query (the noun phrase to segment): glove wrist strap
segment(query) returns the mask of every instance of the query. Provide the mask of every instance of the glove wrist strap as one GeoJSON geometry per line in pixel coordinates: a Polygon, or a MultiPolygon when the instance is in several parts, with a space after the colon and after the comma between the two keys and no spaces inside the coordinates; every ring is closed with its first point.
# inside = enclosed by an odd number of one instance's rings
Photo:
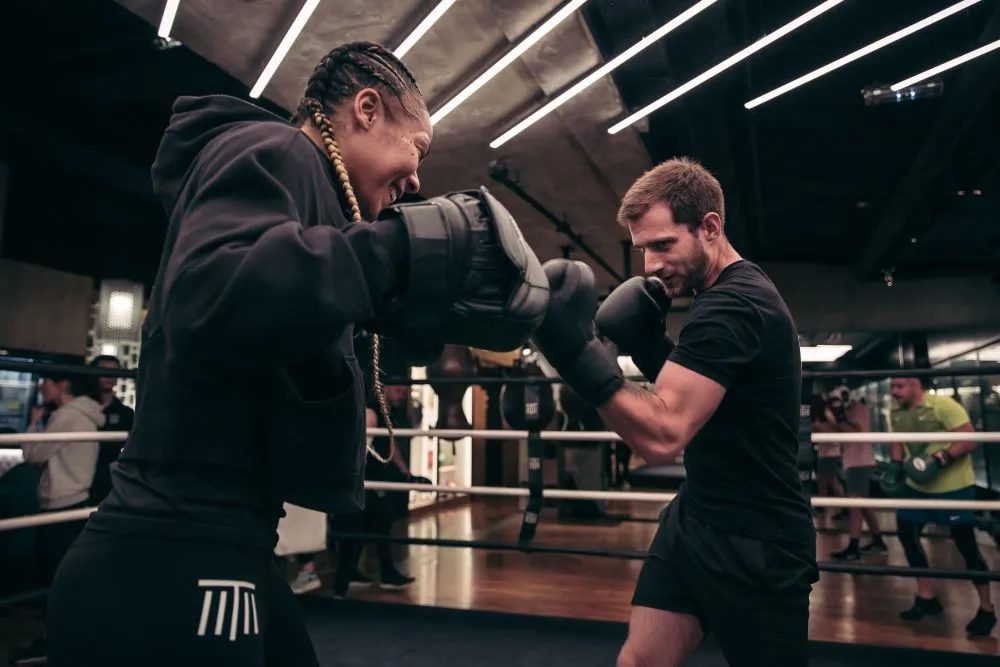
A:
{"type": "Polygon", "coordinates": [[[949,450],[941,450],[933,454],[943,466],[946,467],[952,464],[954,460],[954,457],[949,450]]]}
{"type": "Polygon", "coordinates": [[[584,401],[595,407],[600,407],[610,399],[625,383],[621,369],[616,359],[607,348],[596,339],[592,339],[576,357],[572,362],[556,369],[561,376],[584,401]]]}

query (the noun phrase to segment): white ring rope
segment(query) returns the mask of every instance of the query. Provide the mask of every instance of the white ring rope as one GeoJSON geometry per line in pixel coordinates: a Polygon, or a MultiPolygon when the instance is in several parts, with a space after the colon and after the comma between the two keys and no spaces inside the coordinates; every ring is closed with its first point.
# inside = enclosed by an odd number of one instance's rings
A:
{"type": "MultiPolygon", "coordinates": [[[[816,433],[811,435],[812,443],[845,443],[858,442],[878,444],[903,442],[907,443],[962,442],[995,443],[1000,442],[1000,432],[934,432],[892,433],[872,432],[868,433],[816,433]]],[[[127,439],[127,432],[82,432],[78,433],[42,433],[0,434],[0,445],[19,445],[23,443],[54,442],[121,442],[127,439]]],[[[522,430],[442,429],[394,429],[394,435],[402,437],[436,437],[448,439],[476,438],[504,440],[522,440],[528,438],[529,432],[522,430]]],[[[541,440],[576,441],[622,441],[616,432],[570,431],[540,431],[541,440]]],[[[388,430],[384,428],[369,428],[366,433],[375,436],[388,436],[388,430]]]]}
{"type": "MultiPolygon", "coordinates": [[[[890,509],[973,510],[1000,511],[1000,501],[913,500],[909,499],[840,498],[816,497],[811,499],[812,507],[890,509]]],[[[481,486],[457,487],[410,483],[366,481],[366,489],[386,491],[408,491],[445,493],[455,495],[517,497],[527,497],[531,494],[528,488],[508,487],[485,487],[481,486]]],[[[599,491],[552,489],[543,489],[543,498],[565,500],[601,500],[662,503],[668,503],[674,499],[676,493],[621,491],[599,491]]],[[[57,511],[0,520],[0,532],[22,528],[84,519],[97,508],[90,507],[75,510],[57,511]]]]}

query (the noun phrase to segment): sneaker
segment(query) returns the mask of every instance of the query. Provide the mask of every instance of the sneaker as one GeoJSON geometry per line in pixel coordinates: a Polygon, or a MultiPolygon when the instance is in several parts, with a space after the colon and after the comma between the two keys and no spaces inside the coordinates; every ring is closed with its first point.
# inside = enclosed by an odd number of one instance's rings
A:
{"type": "Polygon", "coordinates": [[[407,576],[394,569],[389,572],[382,573],[379,580],[380,586],[384,588],[401,589],[407,587],[415,581],[414,577],[407,576]]]}
{"type": "Polygon", "coordinates": [[[992,632],[997,623],[995,610],[988,611],[981,608],[977,611],[976,616],[967,624],[966,629],[967,635],[969,639],[979,636],[989,636],[992,632]]]}
{"type": "Polygon", "coordinates": [[[861,546],[860,550],[862,554],[879,555],[888,553],[887,545],[880,539],[876,540],[874,538],[870,543],[861,546]]]}
{"type": "Polygon", "coordinates": [[[836,560],[843,561],[857,561],[861,559],[861,552],[855,547],[848,546],[848,547],[836,552],[831,553],[831,557],[836,560]]]}
{"type": "Polygon", "coordinates": [[[936,597],[927,599],[916,596],[914,604],[911,608],[900,613],[900,617],[904,620],[911,621],[917,621],[928,615],[934,615],[943,613],[944,609],[936,597]]]}
{"type": "Polygon", "coordinates": [[[292,591],[297,595],[304,594],[320,588],[322,583],[317,574],[313,571],[301,570],[296,577],[290,584],[292,591]]]}
{"type": "Polygon", "coordinates": [[[15,647],[10,650],[10,656],[9,665],[15,666],[44,665],[47,661],[47,654],[45,642],[44,638],[39,638],[29,645],[21,647],[15,647]]]}
{"type": "Polygon", "coordinates": [[[333,586],[333,591],[334,597],[340,599],[346,597],[347,593],[351,590],[359,588],[370,587],[375,583],[373,579],[360,574],[356,574],[347,582],[336,579],[333,586]]]}

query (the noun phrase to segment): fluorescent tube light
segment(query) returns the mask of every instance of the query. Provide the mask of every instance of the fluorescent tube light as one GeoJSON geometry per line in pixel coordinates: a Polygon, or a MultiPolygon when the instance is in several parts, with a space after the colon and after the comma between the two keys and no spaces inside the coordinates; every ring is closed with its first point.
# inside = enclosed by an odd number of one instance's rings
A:
{"type": "Polygon", "coordinates": [[[394,56],[401,59],[451,7],[457,0],[441,0],[435,7],[417,26],[403,41],[394,52],[394,56]]]}
{"type": "Polygon", "coordinates": [[[773,43],[829,10],[840,4],[844,0],[828,0],[786,24],[684,84],[663,96],[608,129],[608,134],[615,134],[673,101],[693,89],[773,43]]]}
{"type": "Polygon", "coordinates": [[[891,91],[898,91],[902,89],[907,88],[921,81],[958,66],[1000,48],[1000,40],[996,40],[979,48],[920,73],[903,80],[891,86],[891,91]]]}
{"type": "Polygon", "coordinates": [[[604,65],[589,74],[552,100],[515,125],[490,143],[491,148],[498,148],[582,92],[604,76],[610,73],[641,52],[704,10],[718,2],[720,0],[701,0],[701,1],[648,35],[604,65]]]}
{"type": "Polygon", "coordinates": [[[835,361],[853,349],[851,345],[817,345],[815,346],[804,346],[800,347],[801,363],[826,363],[835,361]]]}
{"type": "Polygon", "coordinates": [[[262,93],[284,59],[318,5],[321,0],[306,0],[298,14],[250,92],[250,98],[258,98],[262,93]]]}
{"type": "Polygon", "coordinates": [[[952,15],[976,4],[983,0],[964,0],[960,2],[855,51],[777,88],[746,103],[745,108],[752,109],[781,95],[827,74],[843,66],[861,58],[910,35],[934,24],[952,15]]]}
{"type": "Polygon", "coordinates": [[[515,46],[465,88],[457,94],[431,115],[431,122],[434,126],[495,77],[525,52],[571,15],[589,0],[572,0],[557,11],[541,25],[515,46]]]}
{"type": "Polygon", "coordinates": [[[164,9],[158,29],[157,34],[161,39],[170,39],[170,35],[179,5],[180,0],[167,0],[164,9]]]}

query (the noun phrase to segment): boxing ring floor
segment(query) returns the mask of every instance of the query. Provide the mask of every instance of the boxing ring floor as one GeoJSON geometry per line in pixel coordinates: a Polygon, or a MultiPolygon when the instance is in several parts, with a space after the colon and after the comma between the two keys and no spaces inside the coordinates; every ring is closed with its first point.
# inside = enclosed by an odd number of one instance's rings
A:
{"type": "MultiPolygon", "coordinates": [[[[305,595],[301,601],[321,665],[332,667],[363,665],[397,665],[401,667],[461,666],[466,667],[505,667],[510,664],[534,667],[606,667],[613,665],[626,634],[625,623],[545,617],[495,612],[460,610],[371,602],[336,601],[305,595]]],[[[810,666],[815,667],[867,667],[899,661],[910,667],[927,667],[947,664],[951,667],[974,667],[998,664],[993,656],[820,642],[812,641],[810,648],[810,666]]],[[[695,652],[685,667],[727,667],[721,652],[708,638],[695,652]]]]}
{"type": "MultiPolygon", "coordinates": [[[[355,589],[346,601],[330,599],[334,558],[324,553],[316,560],[325,588],[299,598],[323,665],[496,665],[521,664],[541,667],[611,665],[625,635],[631,594],[641,561],[573,554],[529,553],[420,545],[395,545],[401,567],[417,578],[408,590],[355,589]]],[[[916,623],[901,622],[897,614],[913,602],[913,578],[823,572],[813,591],[810,622],[814,667],[887,664],[890,659],[904,659],[910,667],[948,662],[953,667],[999,663],[1000,643],[996,637],[966,639],[963,627],[975,612],[975,595],[969,582],[940,580],[935,584],[948,613],[916,623]]],[[[523,516],[516,498],[479,497],[429,508],[398,524],[397,535],[421,539],[516,541],[523,516]]],[[[657,504],[615,501],[608,510],[637,520],[599,523],[559,522],[554,510],[544,510],[534,543],[542,545],[615,550],[645,550],[656,527],[657,504]]],[[[6,651],[36,638],[41,628],[37,614],[23,608],[0,610],[0,664],[6,664],[6,651]]],[[[924,542],[933,566],[960,569],[961,561],[948,539],[932,534],[924,542]]],[[[821,528],[817,549],[821,561],[843,545],[844,535],[831,532],[844,524],[816,519],[821,528]]],[[[865,563],[903,565],[905,561],[896,538],[887,535],[888,556],[865,559],[865,563]]],[[[690,664],[696,667],[726,664],[709,639],[690,664]]],[[[983,554],[994,570],[1000,569],[1000,555],[994,545],[982,544],[983,554]]],[[[892,528],[891,512],[880,513],[884,528],[892,528]]],[[[994,600],[1000,599],[1000,583],[993,583],[994,600]]]]}
{"type": "MultiPolygon", "coordinates": [[[[405,569],[418,580],[406,591],[355,589],[349,599],[395,606],[443,608],[604,622],[616,626],[628,621],[632,589],[641,565],[641,561],[602,557],[397,544],[394,548],[405,569]]],[[[912,578],[823,572],[811,595],[810,638],[818,642],[932,650],[992,656],[995,665],[1000,652],[1000,640],[995,636],[968,640],[963,629],[977,608],[975,592],[967,581],[935,580],[936,591],[948,611],[943,616],[914,623],[903,622],[897,614],[912,605],[915,582],[912,578]]],[[[479,497],[423,513],[398,528],[397,535],[423,539],[484,540],[515,543],[522,520],[517,499],[479,497]]],[[[659,507],[649,503],[609,503],[609,512],[639,519],[634,521],[591,523],[559,522],[553,510],[544,510],[534,542],[539,545],[616,550],[645,550],[652,536],[659,507]]],[[[962,569],[962,560],[945,534],[928,529],[924,543],[933,567],[962,569]]],[[[829,554],[846,545],[846,523],[819,519],[818,556],[821,561],[830,561],[829,554]]],[[[868,557],[862,562],[873,565],[906,565],[897,538],[887,534],[888,555],[868,557]]],[[[981,544],[982,552],[994,571],[1000,569],[1000,554],[994,544],[981,544]]],[[[891,511],[879,514],[883,529],[894,529],[891,511]]],[[[319,572],[329,585],[332,580],[332,570],[322,561],[319,572]]],[[[991,584],[995,602],[1000,598],[1000,583],[991,584]]]]}

